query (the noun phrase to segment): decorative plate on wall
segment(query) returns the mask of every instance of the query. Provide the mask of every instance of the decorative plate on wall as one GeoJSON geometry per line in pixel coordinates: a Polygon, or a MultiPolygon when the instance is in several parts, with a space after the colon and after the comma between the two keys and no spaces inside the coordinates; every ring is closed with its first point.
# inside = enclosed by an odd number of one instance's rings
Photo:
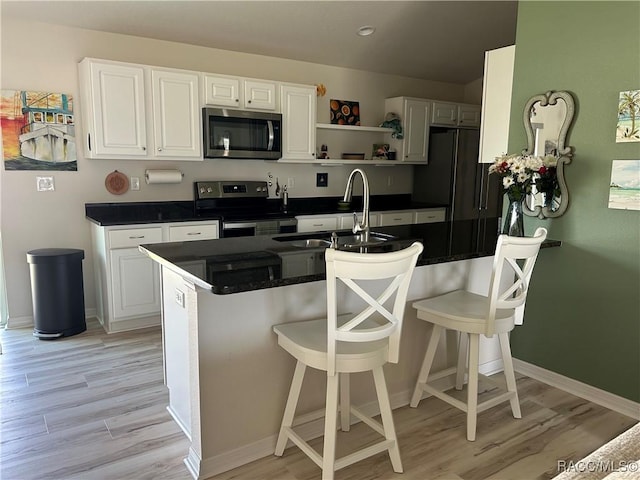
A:
{"type": "Polygon", "coordinates": [[[129,182],[128,177],[119,171],[115,170],[107,175],[105,182],[106,189],[111,193],[117,195],[123,194],[128,191],[129,187],[129,182]]]}
{"type": "Polygon", "coordinates": [[[350,101],[346,101],[331,99],[330,102],[330,124],[350,125],[360,126],[359,102],[350,101]]]}

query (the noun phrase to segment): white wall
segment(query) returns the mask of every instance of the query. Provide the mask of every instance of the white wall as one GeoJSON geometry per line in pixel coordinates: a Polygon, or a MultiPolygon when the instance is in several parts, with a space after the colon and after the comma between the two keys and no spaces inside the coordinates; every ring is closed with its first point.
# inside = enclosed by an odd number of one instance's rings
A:
{"type": "MultiPolygon", "coordinates": [[[[350,168],[283,164],[255,161],[158,162],[86,160],[79,149],[78,172],[50,172],[54,177],[56,192],[36,192],[36,171],[3,171],[0,180],[2,238],[10,319],[32,316],[31,296],[26,252],[32,249],[48,247],[82,248],[85,252],[84,271],[86,308],[95,308],[95,300],[89,224],[84,217],[84,204],[91,202],[112,202],[192,200],[192,181],[206,179],[266,179],[268,171],[281,179],[293,177],[296,185],[290,192],[290,196],[340,196],[350,168]],[[142,185],[140,191],[115,196],[108,193],[103,185],[106,175],[116,169],[130,176],[143,177],[145,168],[180,168],[185,174],[183,183],[178,185],[142,185]],[[315,172],[329,171],[329,188],[315,188],[315,172]]],[[[253,55],[142,38],[28,22],[1,20],[1,70],[0,85],[2,89],[60,92],[73,95],[78,137],[84,135],[80,128],[82,111],[79,102],[77,64],[84,56],[153,65],[309,84],[323,83],[327,88],[326,96],[318,99],[318,121],[327,123],[330,98],[360,101],[362,124],[376,126],[384,117],[384,98],[401,95],[466,102],[470,96],[464,86],[379,74],[264,56],[253,55]]],[[[412,166],[398,166],[390,168],[367,167],[373,194],[411,192],[412,166]],[[392,186],[387,186],[392,175],[392,186]]]]}

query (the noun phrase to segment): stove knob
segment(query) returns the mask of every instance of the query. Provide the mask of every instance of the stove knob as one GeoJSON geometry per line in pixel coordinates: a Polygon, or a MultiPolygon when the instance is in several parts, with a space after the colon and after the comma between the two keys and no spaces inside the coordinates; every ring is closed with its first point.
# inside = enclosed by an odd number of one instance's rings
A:
{"type": "Polygon", "coordinates": [[[213,191],[211,187],[209,187],[206,189],[207,193],[212,193],[212,191],[213,191]]]}
{"type": "Polygon", "coordinates": [[[261,187],[257,186],[259,187],[256,187],[256,192],[258,192],[258,193],[262,190],[261,187]]]}
{"type": "Polygon", "coordinates": [[[203,194],[205,193],[205,188],[203,187],[202,186],[199,190],[200,193],[203,194]]]}

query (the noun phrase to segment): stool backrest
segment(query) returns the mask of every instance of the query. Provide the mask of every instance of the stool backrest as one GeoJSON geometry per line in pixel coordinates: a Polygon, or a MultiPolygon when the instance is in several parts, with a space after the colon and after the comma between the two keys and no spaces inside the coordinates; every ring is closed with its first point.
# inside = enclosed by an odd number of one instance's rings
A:
{"type": "Polygon", "coordinates": [[[540,247],[547,234],[547,230],[541,227],[535,231],[534,237],[517,237],[502,235],[498,237],[493,265],[491,282],[489,289],[489,303],[485,335],[489,337],[493,336],[495,328],[496,309],[514,309],[525,304],[530,280],[540,247]],[[500,287],[503,275],[512,273],[515,279],[506,287],[500,287]],[[505,266],[512,267],[505,270],[505,266]]]}
{"type": "Polygon", "coordinates": [[[338,341],[349,342],[368,342],[388,338],[389,346],[388,361],[398,363],[401,329],[409,286],[418,257],[423,249],[422,243],[416,242],[409,247],[399,251],[384,253],[359,253],[328,249],[325,254],[327,283],[328,355],[327,375],[335,376],[336,346],[338,341]],[[338,294],[338,279],[368,305],[343,325],[338,326],[337,298],[338,294]],[[375,298],[356,282],[369,280],[389,280],[389,285],[375,298]],[[364,328],[356,328],[375,313],[377,319],[382,318],[387,321],[379,326],[364,328]],[[388,302],[394,302],[391,311],[384,305],[388,302]]]}

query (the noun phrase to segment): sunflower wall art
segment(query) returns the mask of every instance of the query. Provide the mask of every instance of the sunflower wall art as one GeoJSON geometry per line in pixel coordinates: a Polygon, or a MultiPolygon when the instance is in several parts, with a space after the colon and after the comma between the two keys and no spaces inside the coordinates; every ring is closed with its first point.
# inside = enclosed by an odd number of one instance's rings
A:
{"type": "Polygon", "coordinates": [[[330,123],[333,124],[343,125],[360,126],[360,119],[359,102],[351,101],[347,101],[331,99],[330,102],[330,123]]]}

